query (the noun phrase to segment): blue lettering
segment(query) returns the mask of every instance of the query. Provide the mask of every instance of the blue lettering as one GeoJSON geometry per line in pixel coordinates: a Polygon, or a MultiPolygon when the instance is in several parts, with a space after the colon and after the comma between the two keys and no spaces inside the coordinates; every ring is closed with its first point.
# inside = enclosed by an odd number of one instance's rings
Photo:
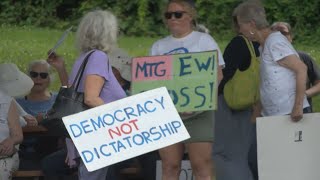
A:
{"type": "Polygon", "coordinates": [[[160,132],[156,131],[156,127],[152,127],[151,129],[150,127],[150,134],[154,135],[158,135],[158,137],[152,139],[155,141],[158,140],[162,137],[162,134],[160,132]]]}
{"type": "Polygon", "coordinates": [[[103,121],[99,115],[98,117],[98,122],[94,121],[94,119],[90,119],[91,123],[92,124],[95,131],[97,130],[97,126],[99,128],[101,128],[101,124],[104,128],[105,126],[105,125],[103,121]]]}
{"type": "Polygon", "coordinates": [[[175,106],[178,102],[178,97],[177,93],[173,90],[168,90],[169,93],[172,100],[175,106]]]}
{"type": "Polygon", "coordinates": [[[71,124],[69,127],[72,133],[73,137],[77,138],[78,137],[82,134],[82,130],[80,126],[76,124],[71,124]],[[74,131],[76,130],[72,128],[74,127],[77,127],[78,131],[74,131]]]}
{"type": "Polygon", "coordinates": [[[129,138],[132,136],[128,136],[122,139],[126,140],[130,147],[132,147],[131,142],[130,144],[129,138]]]}
{"type": "Polygon", "coordinates": [[[99,160],[100,158],[100,156],[96,148],[94,148],[94,152],[95,152],[97,157],[98,157],[99,160]]]}
{"type": "Polygon", "coordinates": [[[171,123],[175,130],[175,132],[179,132],[177,130],[180,126],[181,128],[181,123],[178,121],[172,121],[171,123]]]}
{"type": "Polygon", "coordinates": [[[139,72],[143,72],[144,73],[144,77],[152,77],[154,72],[154,75],[160,77],[165,75],[167,70],[163,69],[159,71],[158,70],[159,65],[164,64],[163,60],[162,62],[154,63],[150,63],[144,62],[142,66],[138,63],[137,64],[135,77],[138,78],[138,76],[139,72]],[[148,66],[149,68],[149,74],[148,71],[148,66]]]}
{"type": "Polygon", "coordinates": [[[154,99],[154,100],[160,104],[163,109],[165,109],[164,104],[164,97],[162,95],[160,100],[154,99]]]}
{"type": "Polygon", "coordinates": [[[114,116],[117,121],[121,122],[125,120],[125,117],[122,118],[124,119],[119,119],[117,116],[118,111],[119,112],[122,112],[122,110],[117,110],[114,112],[114,116]]]}
{"type": "MultiPolygon", "coordinates": [[[[210,87],[210,103],[213,102],[213,87],[214,83],[212,82],[209,83],[210,87]]],[[[211,108],[211,104],[209,107],[211,108]]]]}
{"type": "Polygon", "coordinates": [[[153,112],[157,109],[154,107],[153,109],[149,109],[147,106],[147,104],[151,104],[150,103],[152,104],[154,102],[150,101],[146,101],[144,105],[144,108],[149,112],[153,112]]]}
{"type": "Polygon", "coordinates": [[[133,116],[137,117],[136,113],[135,115],[134,113],[134,109],[131,107],[127,107],[125,108],[124,109],[124,110],[128,119],[131,119],[131,116],[133,116]]]}
{"type": "Polygon", "coordinates": [[[151,142],[153,141],[149,139],[150,135],[148,132],[144,131],[141,133],[144,138],[144,139],[148,145],[149,142],[151,142]]]}
{"type": "Polygon", "coordinates": [[[160,64],[164,64],[164,62],[160,62],[156,64],[155,67],[155,71],[154,71],[156,76],[161,77],[165,75],[166,74],[166,70],[164,69],[160,70],[161,74],[158,74],[158,68],[160,64]]]}
{"type": "Polygon", "coordinates": [[[107,144],[104,144],[100,146],[100,150],[101,154],[103,154],[105,156],[109,156],[112,154],[110,153],[105,153],[103,150],[104,147],[107,147],[107,144]]]}
{"type": "Polygon", "coordinates": [[[114,124],[114,120],[113,116],[109,114],[106,114],[103,116],[103,120],[106,125],[110,125],[109,126],[114,124]],[[107,123],[106,120],[107,115],[108,116],[112,118],[110,119],[112,119],[110,123],[107,123]]]}
{"type": "Polygon", "coordinates": [[[211,62],[211,57],[210,56],[206,63],[202,63],[201,61],[201,65],[198,59],[196,58],[195,57],[195,61],[197,65],[199,72],[201,72],[203,68],[204,69],[205,69],[207,72],[211,62]]]}
{"type": "Polygon", "coordinates": [[[133,141],[136,145],[140,145],[144,144],[144,138],[139,134],[135,134],[137,135],[134,135],[132,139],[133,139],[133,141]],[[139,140],[142,142],[138,142],[137,140],[137,137],[141,139],[139,140]]]}
{"type": "Polygon", "coordinates": [[[118,152],[120,152],[120,148],[122,148],[126,149],[126,147],[121,143],[122,142],[118,140],[117,142],[118,146],[118,152]]]}
{"type": "Polygon", "coordinates": [[[85,129],[91,126],[87,124],[84,123],[88,123],[88,120],[83,120],[85,121],[81,121],[80,124],[81,125],[83,130],[84,130],[85,133],[89,133],[94,131],[91,129],[92,130],[87,130],[85,129]]]}
{"type": "Polygon", "coordinates": [[[188,105],[190,103],[190,99],[188,95],[189,94],[187,94],[183,91],[189,89],[188,87],[185,87],[180,90],[181,95],[185,97],[186,98],[186,102],[185,103],[180,105],[180,107],[184,107],[188,105]]]}
{"type": "Polygon", "coordinates": [[[185,71],[186,69],[191,67],[191,65],[189,64],[185,64],[185,60],[190,60],[191,58],[191,56],[187,56],[185,57],[181,57],[179,58],[181,66],[180,69],[180,75],[178,76],[183,76],[189,74],[191,74],[191,71],[187,72],[185,71]]]}
{"type": "Polygon", "coordinates": [[[141,116],[141,112],[142,112],[146,114],[147,114],[147,113],[140,104],[137,104],[138,115],[141,116]]]}
{"type": "Polygon", "coordinates": [[[108,144],[111,145],[116,153],[117,151],[117,150],[115,146],[116,142],[112,142],[108,144]]]}
{"type": "Polygon", "coordinates": [[[168,123],[169,126],[171,130],[172,134],[174,134],[174,130],[171,124],[172,123],[168,123]]]}
{"type": "Polygon", "coordinates": [[[84,160],[85,160],[86,163],[92,162],[94,158],[94,156],[92,152],[88,150],[84,150],[86,151],[82,151],[82,155],[84,160]],[[89,158],[89,160],[86,155],[90,155],[89,158]]]}
{"type": "Polygon", "coordinates": [[[160,130],[164,136],[165,138],[166,136],[166,132],[165,134],[166,131],[169,132],[170,136],[171,134],[170,128],[169,130],[167,123],[166,125],[165,123],[165,128],[163,128],[160,126],[159,125],[160,130]]]}
{"type": "Polygon", "coordinates": [[[205,88],[205,86],[199,86],[195,88],[195,94],[196,94],[201,97],[202,97],[202,101],[200,105],[194,107],[197,108],[204,106],[206,100],[206,96],[197,90],[205,88]]]}

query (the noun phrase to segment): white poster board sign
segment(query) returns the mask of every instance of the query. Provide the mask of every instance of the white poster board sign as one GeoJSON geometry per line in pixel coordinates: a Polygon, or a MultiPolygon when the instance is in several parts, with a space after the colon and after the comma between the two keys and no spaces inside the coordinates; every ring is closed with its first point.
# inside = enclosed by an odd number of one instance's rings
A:
{"type": "Polygon", "coordinates": [[[303,119],[298,122],[292,122],[289,116],[278,116],[258,118],[257,121],[257,134],[258,158],[259,180],[320,180],[320,173],[319,169],[320,165],[320,113],[313,113],[311,114],[304,114],[303,119]]]}
{"type": "MultiPolygon", "coordinates": [[[[196,178],[193,175],[193,174],[190,162],[189,160],[182,160],[181,163],[181,168],[180,173],[179,180],[193,180],[196,178]]],[[[157,161],[156,170],[156,180],[162,180],[162,161],[160,160],[157,161]]]]}
{"type": "Polygon", "coordinates": [[[152,151],[165,147],[190,138],[190,137],[170,97],[166,88],[162,87],[122,99],[118,101],[110,103],[76,114],[62,118],[64,123],[84,163],[89,171],[93,171],[112,164],[152,151]]]}

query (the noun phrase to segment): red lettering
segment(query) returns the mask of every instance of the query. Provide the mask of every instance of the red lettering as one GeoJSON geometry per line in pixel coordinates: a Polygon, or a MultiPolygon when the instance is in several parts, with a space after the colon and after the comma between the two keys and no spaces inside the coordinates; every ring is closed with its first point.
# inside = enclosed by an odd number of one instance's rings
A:
{"type": "Polygon", "coordinates": [[[114,139],[114,135],[115,137],[118,136],[122,136],[122,134],[128,134],[132,133],[133,129],[135,130],[139,130],[139,129],[136,123],[139,120],[135,119],[134,120],[130,120],[129,123],[124,123],[119,126],[116,127],[112,129],[108,129],[109,137],[110,135],[111,139],[114,139]]]}

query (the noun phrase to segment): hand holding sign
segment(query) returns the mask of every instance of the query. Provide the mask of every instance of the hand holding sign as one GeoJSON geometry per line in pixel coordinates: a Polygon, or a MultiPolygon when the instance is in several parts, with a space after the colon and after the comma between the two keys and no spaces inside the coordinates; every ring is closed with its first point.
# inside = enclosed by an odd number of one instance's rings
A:
{"type": "Polygon", "coordinates": [[[189,138],[190,137],[183,123],[174,106],[166,88],[162,87],[132,96],[79,113],[69,116],[63,118],[63,121],[84,163],[89,171],[93,171],[112,164],[152,151],[171,145],[189,138]]]}

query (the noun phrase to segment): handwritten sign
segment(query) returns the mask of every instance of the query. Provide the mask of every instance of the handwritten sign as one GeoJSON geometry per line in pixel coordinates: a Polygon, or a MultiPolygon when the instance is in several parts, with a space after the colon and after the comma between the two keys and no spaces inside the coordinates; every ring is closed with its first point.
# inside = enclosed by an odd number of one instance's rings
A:
{"type": "Polygon", "coordinates": [[[174,106],[166,88],[162,87],[157,89],[152,90],[97,107],[80,113],[69,116],[63,118],[63,121],[84,163],[89,171],[93,171],[101,168],[127,159],[171,145],[189,138],[190,137],[174,106]]]}
{"type": "MultiPolygon", "coordinates": [[[[181,167],[180,171],[179,180],[194,180],[195,178],[193,174],[193,173],[190,162],[189,160],[182,160],[181,163],[181,167]]],[[[156,180],[162,180],[162,161],[160,160],[157,161],[156,170],[156,180]]]]}
{"type": "Polygon", "coordinates": [[[213,110],[217,108],[217,64],[218,60],[217,51],[208,51],[206,52],[179,54],[160,56],[140,57],[134,58],[132,62],[132,90],[133,94],[139,93],[144,91],[163,86],[167,87],[174,104],[179,112],[194,111],[213,110]]]}
{"type": "Polygon", "coordinates": [[[320,158],[319,154],[320,150],[320,143],[319,139],[320,135],[320,113],[313,113],[311,114],[304,114],[303,119],[298,122],[292,122],[289,116],[278,116],[258,118],[257,121],[257,135],[259,180],[313,180],[320,179],[320,173],[319,169],[320,165],[320,158]]]}

